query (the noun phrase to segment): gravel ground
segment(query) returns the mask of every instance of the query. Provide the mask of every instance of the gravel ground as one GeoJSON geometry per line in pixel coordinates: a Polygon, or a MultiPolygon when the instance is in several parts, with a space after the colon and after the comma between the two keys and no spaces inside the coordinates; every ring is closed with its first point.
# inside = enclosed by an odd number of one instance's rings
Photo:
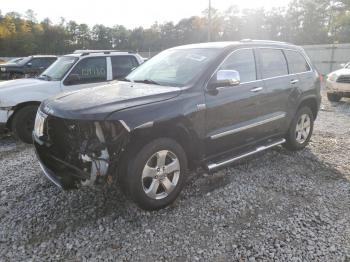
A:
{"type": "Polygon", "coordinates": [[[242,161],[211,176],[204,173],[191,174],[187,185],[176,204],[158,212],[144,212],[124,198],[121,192],[112,188],[96,189],[85,188],[78,191],[63,192],[49,183],[42,175],[32,147],[15,143],[11,137],[3,138],[0,143],[0,261],[18,261],[29,260],[38,261],[59,260],[82,261],[115,260],[150,261],[168,260],[175,261],[273,261],[350,261],[350,155],[350,100],[331,104],[325,101],[316,124],[314,135],[310,144],[305,150],[293,153],[278,147],[242,161]]]}

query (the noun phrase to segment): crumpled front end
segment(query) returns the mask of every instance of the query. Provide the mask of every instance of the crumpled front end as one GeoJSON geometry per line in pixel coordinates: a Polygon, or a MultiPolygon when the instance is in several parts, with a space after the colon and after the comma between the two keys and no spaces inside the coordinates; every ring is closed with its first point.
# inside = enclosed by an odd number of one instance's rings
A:
{"type": "Polygon", "coordinates": [[[111,181],[116,172],[119,159],[129,139],[128,133],[125,129],[119,122],[97,121],[68,120],[44,114],[40,110],[37,115],[33,136],[36,153],[43,171],[46,176],[56,185],[64,189],[76,188],[83,186],[105,183],[111,181]]]}

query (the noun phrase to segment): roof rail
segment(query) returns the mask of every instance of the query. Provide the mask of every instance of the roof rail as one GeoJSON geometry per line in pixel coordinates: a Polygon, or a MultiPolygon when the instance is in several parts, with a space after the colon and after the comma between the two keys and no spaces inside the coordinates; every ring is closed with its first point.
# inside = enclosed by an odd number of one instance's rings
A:
{"type": "Polygon", "coordinates": [[[122,52],[118,50],[76,50],[72,53],[76,54],[80,54],[93,53],[105,53],[118,52],[122,52]]]}
{"type": "Polygon", "coordinates": [[[242,42],[259,42],[264,43],[262,42],[269,43],[274,43],[289,44],[286,42],[281,41],[265,40],[257,40],[247,39],[243,39],[239,41],[242,42]]]}

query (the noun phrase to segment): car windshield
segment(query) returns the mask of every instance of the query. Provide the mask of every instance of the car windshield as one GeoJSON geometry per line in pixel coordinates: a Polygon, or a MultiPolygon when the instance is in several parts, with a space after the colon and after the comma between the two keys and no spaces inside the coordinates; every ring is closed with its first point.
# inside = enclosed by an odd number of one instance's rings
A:
{"type": "Polygon", "coordinates": [[[42,73],[38,78],[41,79],[58,81],[62,79],[69,70],[75,63],[78,59],[77,57],[69,56],[64,56],[60,57],[42,73]]]}
{"type": "Polygon", "coordinates": [[[182,87],[187,85],[204,71],[210,62],[217,56],[221,49],[197,48],[192,49],[172,49],[164,51],[157,55],[134,70],[125,78],[127,81],[138,82],[149,84],[155,84],[169,86],[182,87]]]}
{"type": "Polygon", "coordinates": [[[25,57],[19,61],[17,62],[16,63],[20,65],[24,65],[32,59],[32,58],[30,55],[29,57],[25,57]]]}

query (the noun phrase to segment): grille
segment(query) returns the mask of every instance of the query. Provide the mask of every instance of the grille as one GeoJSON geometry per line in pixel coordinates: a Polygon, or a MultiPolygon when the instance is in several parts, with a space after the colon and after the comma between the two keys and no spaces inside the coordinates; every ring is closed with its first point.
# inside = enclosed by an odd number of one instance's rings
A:
{"type": "Polygon", "coordinates": [[[339,76],[337,80],[338,83],[350,83],[350,75],[341,75],[343,76],[339,76]]]}

